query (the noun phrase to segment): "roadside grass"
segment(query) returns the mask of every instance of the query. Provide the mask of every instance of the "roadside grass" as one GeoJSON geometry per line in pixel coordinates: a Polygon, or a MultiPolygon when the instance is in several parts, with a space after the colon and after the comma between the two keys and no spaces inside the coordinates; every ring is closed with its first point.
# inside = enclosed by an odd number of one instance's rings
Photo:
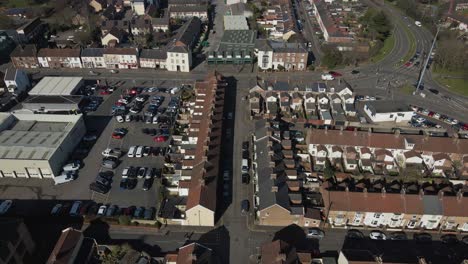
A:
{"type": "Polygon", "coordinates": [[[432,73],[435,74],[443,75],[448,76],[461,77],[465,76],[468,77],[468,74],[463,70],[458,70],[456,71],[444,69],[435,65],[434,66],[432,69],[432,73]]]}
{"type": "Polygon", "coordinates": [[[436,77],[435,80],[436,81],[440,84],[444,86],[451,91],[460,94],[464,96],[468,96],[468,79],[458,78],[450,78],[436,77]]]}
{"type": "Polygon", "coordinates": [[[415,37],[408,28],[408,27],[400,22],[399,23],[399,24],[404,30],[407,37],[409,41],[409,49],[407,53],[402,59],[401,65],[405,63],[415,54],[416,50],[416,42],[415,37]]]}
{"type": "Polygon", "coordinates": [[[384,59],[393,49],[396,41],[395,38],[393,31],[392,34],[384,41],[384,45],[383,46],[376,55],[371,58],[371,62],[378,62],[384,59]]]}
{"type": "Polygon", "coordinates": [[[400,87],[399,89],[401,93],[408,95],[412,95],[415,90],[415,87],[407,83],[408,84],[404,84],[406,85],[400,87]]]}

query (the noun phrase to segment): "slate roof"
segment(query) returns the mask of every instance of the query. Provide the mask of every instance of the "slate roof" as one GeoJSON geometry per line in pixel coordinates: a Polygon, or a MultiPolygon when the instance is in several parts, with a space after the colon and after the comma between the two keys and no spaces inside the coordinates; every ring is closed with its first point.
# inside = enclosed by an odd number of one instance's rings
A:
{"type": "Polygon", "coordinates": [[[81,57],[102,57],[104,53],[105,48],[86,48],[81,51],[81,57]]]}
{"type": "Polygon", "coordinates": [[[405,112],[412,111],[413,111],[408,105],[400,101],[384,100],[381,100],[377,101],[369,101],[364,104],[368,107],[372,114],[381,113],[405,112]]]}
{"type": "Polygon", "coordinates": [[[143,59],[166,59],[167,57],[167,53],[165,50],[159,49],[143,49],[142,51],[141,49],[140,58],[143,59]]]}
{"type": "Polygon", "coordinates": [[[37,57],[37,50],[35,45],[33,44],[28,44],[23,46],[19,45],[14,49],[10,55],[10,57],[37,57]]]}

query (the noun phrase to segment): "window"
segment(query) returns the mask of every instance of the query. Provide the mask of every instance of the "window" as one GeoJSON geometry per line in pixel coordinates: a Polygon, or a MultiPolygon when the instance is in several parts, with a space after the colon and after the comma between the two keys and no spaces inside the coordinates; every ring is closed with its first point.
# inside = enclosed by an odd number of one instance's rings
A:
{"type": "Polygon", "coordinates": [[[392,114],[390,114],[390,118],[393,118],[394,115],[392,114]]]}

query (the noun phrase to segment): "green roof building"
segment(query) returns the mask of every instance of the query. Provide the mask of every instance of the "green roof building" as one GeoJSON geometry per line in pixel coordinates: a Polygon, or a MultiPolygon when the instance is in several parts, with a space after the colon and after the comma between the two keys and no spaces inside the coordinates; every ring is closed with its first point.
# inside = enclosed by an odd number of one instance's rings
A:
{"type": "Polygon", "coordinates": [[[257,36],[257,32],[254,30],[225,30],[219,46],[216,51],[210,51],[208,54],[208,58],[207,60],[208,64],[252,64],[254,61],[254,53],[255,43],[257,36]]]}

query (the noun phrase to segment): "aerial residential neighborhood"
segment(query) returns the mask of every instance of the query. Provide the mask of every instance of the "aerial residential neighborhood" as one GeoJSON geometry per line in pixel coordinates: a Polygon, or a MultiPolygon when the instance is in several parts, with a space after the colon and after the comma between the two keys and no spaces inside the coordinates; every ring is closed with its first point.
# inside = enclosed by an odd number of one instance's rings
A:
{"type": "Polygon", "coordinates": [[[0,0],[0,263],[122,263],[137,264],[234,263],[271,264],[280,263],[427,263],[462,264],[468,261],[468,1],[462,0],[23,0],[0,0]]]}

